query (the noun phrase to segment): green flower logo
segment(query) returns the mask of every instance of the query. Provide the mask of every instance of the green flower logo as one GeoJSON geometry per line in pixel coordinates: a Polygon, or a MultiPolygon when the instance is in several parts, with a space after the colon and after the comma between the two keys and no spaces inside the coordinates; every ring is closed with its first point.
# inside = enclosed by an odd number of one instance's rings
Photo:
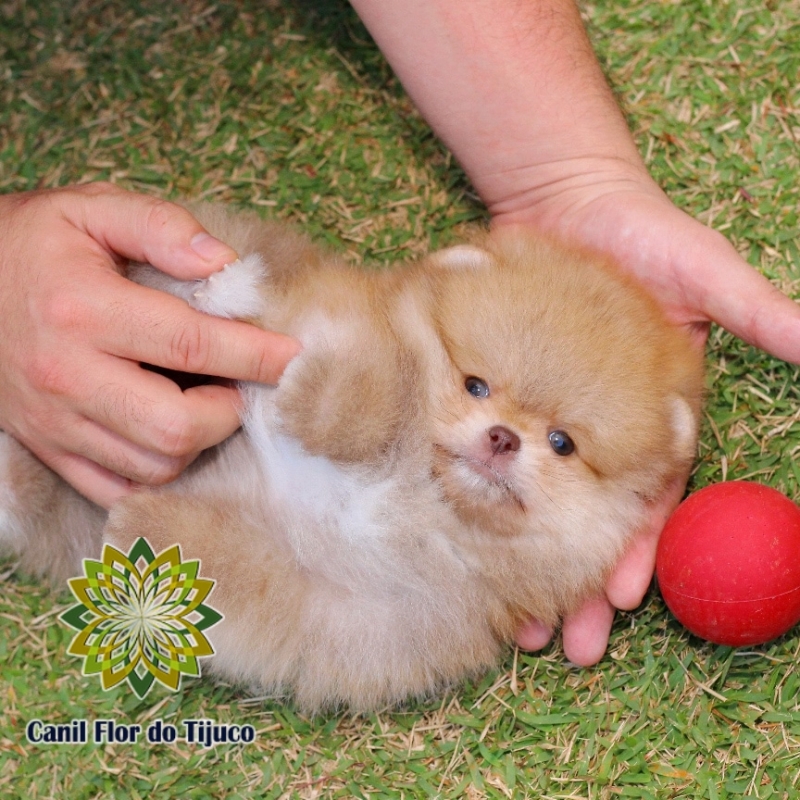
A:
{"type": "Polygon", "coordinates": [[[100,674],[102,686],[106,691],[126,680],[137,695],[142,699],[157,681],[173,691],[179,690],[182,675],[201,676],[199,658],[214,655],[213,647],[202,632],[222,620],[222,615],[204,603],[214,585],[214,581],[198,577],[200,562],[196,560],[182,562],[179,545],[173,546],[156,555],[144,538],[138,538],[127,555],[108,544],[104,544],[101,561],[84,559],[84,577],[69,579],[69,586],[78,603],[62,614],[59,619],[78,631],[68,649],[68,653],[84,658],[83,675],[100,674]]]}

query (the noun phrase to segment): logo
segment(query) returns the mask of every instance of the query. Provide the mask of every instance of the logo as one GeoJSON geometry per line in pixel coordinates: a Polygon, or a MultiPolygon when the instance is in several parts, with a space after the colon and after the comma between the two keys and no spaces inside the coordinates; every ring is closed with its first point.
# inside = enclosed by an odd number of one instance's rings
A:
{"type": "Polygon", "coordinates": [[[76,631],[67,653],[84,658],[83,675],[100,675],[103,690],[109,690],[126,680],[138,697],[144,698],[156,681],[174,692],[179,689],[182,675],[199,677],[201,673],[199,658],[215,654],[213,648],[203,632],[221,620],[223,616],[204,602],[214,587],[214,581],[199,577],[199,560],[182,561],[178,544],[155,555],[145,538],[138,538],[127,555],[109,544],[104,544],[101,560],[84,559],[84,577],[69,579],[69,587],[78,602],[59,617],[76,631]]]}

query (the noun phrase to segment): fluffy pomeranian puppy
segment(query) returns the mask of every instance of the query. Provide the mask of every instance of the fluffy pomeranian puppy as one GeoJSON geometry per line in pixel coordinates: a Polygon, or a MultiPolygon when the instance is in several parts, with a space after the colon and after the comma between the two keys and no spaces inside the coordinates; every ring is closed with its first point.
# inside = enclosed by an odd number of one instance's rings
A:
{"type": "Polygon", "coordinates": [[[142,535],[156,552],[178,543],[184,559],[201,559],[201,574],[217,582],[210,602],[225,618],[208,633],[216,652],[208,667],[222,679],[273,692],[289,692],[305,710],[336,706],[369,709],[427,693],[491,666],[522,623],[532,616],[552,625],[598,591],[646,514],[647,503],[689,468],[695,451],[703,381],[701,356],[637,285],[600,260],[514,231],[492,233],[403,266],[373,271],[348,266],[289,228],[203,205],[192,210],[211,233],[232,245],[244,257],[205,281],[179,282],[145,265],[130,265],[131,279],[176,294],[206,313],[245,320],[298,337],[304,346],[276,386],[244,385],[243,429],[205,454],[172,484],[122,500],[108,515],[86,501],[9,437],[0,433],[0,538],[26,571],[61,580],[79,573],[83,557],[99,557],[103,540],[126,550],[142,535]]]}

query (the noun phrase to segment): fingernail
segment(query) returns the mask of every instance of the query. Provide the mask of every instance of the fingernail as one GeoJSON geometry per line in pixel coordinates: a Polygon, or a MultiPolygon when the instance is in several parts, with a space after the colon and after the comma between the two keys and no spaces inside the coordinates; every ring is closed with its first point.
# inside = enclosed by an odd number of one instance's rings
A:
{"type": "Polygon", "coordinates": [[[234,250],[216,238],[205,232],[199,232],[190,241],[191,248],[202,258],[207,261],[229,263],[236,260],[236,254],[234,250]]]}

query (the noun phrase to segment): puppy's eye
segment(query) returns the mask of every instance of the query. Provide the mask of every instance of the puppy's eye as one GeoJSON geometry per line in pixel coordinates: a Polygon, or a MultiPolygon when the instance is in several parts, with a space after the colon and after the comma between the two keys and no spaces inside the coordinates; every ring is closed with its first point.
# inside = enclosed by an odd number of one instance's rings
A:
{"type": "Polygon", "coordinates": [[[488,385],[484,381],[476,377],[472,376],[465,379],[465,387],[468,392],[475,397],[482,399],[488,397],[490,393],[488,385]]]}
{"type": "Polygon", "coordinates": [[[560,430],[554,430],[549,435],[549,441],[554,452],[561,456],[567,456],[573,453],[575,449],[574,443],[568,434],[560,430]]]}

